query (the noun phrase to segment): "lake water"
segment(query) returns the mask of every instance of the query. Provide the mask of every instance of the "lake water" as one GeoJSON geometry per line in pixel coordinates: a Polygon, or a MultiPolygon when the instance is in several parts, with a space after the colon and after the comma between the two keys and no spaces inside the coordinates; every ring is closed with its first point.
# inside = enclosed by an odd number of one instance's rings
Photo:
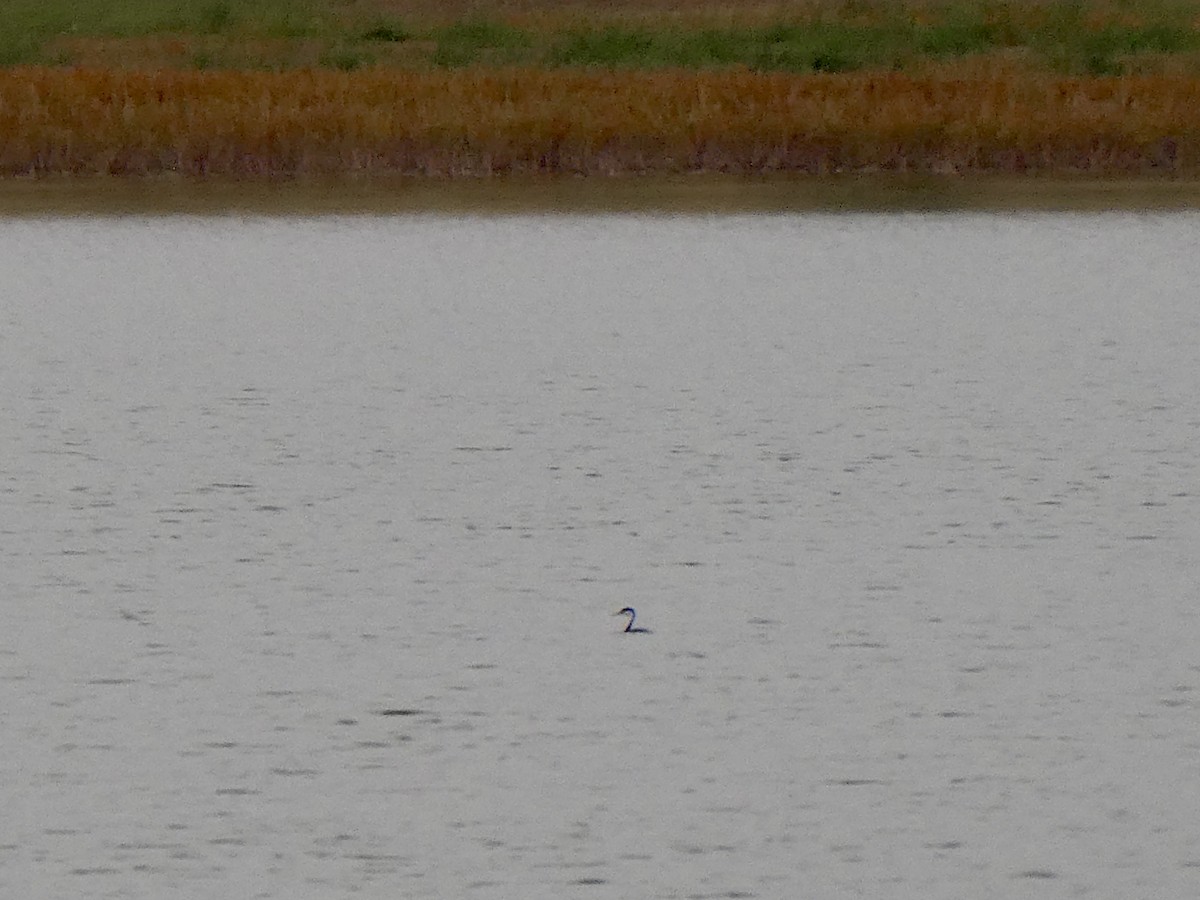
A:
{"type": "Polygon", "coordinates": [[[31,218],[0,220],[0,730],[0,892],[9,897],[454,898],[1184,898],[1200,894],[1200,364],[1200,214],[870,214],[692,217],[621,215],[31,218]],[[629,603],[652,634],[626,636],[613,612],[629,603]]]}

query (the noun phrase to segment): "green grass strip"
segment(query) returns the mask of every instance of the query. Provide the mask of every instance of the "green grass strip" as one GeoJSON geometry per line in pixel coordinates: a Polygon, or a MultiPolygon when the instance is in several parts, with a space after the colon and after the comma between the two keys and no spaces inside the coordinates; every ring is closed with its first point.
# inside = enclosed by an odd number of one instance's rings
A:
{"type": "Polygon", "coordinates": [[[877,0],[854,0],[771,25],[696,26],[669,12],[636,26],[615,18],[607,5],[597,4],[594,17],[583,13],[550,17],[542,28],[517,27],[498,18],[468,18],[451,23],[403,22],[394,17],[395,6],[337,0],[6,0],[0,13],[0,65],[71,62],[69,52],[49,49],[63,38],[127,39],[166,34],[206,38],[203,58],[217,65],[223,59],[237,59],[237,43],[265,39],[304,39],[325,46],[317,64],[347,70],[387,59],[386,47],[412,42],[421,48],[405,58],[407,64],[454,68],[495,65],[632,69],[748,67],[760,71],[837,72],[876,68],[903,69],[925,60],[950,60],[1020,48],[1031,63],[1068,74],[1119,74],[1164,57],[1178,57],[1185,70],[1200,71],[1200,19],[1195,6],[1173,0],[1107,0],[1091,4],[1072,0],[1038,3],[998,0],[964,0],[937,5],[908,5],[877,0]]]}

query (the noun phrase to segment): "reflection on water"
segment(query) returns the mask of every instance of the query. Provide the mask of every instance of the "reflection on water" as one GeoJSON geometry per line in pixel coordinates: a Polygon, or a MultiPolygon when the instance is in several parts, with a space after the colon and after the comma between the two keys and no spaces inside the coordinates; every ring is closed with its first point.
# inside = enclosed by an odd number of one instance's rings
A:
{"type": "Polygon", "coordinates": [[[1194,830],[1199,757],[1197,371],[1200,216],[1066,215],[211,219],[31,219],[0,222],[0,564],[5,574],[0,676],[5,684],[0,883],[10,896],[503,897],[1012,896],[1191,896],[1200,878],[1194,830]],[[629,604],[654,632],[633,638],[612,614],[629,604]]]}
{"type": "Polygon", "coordinates": [[[694,215],[836,211],[1041,210],[1045,211],[1190,210],[1200,208],[1200,182],[1167,178],[1105,180],[1084,178],[975,177],[968,178],[886,175],[736,177],[725,175],[690,175],[613,178],[529,177],[446,180],[406,177],[322,178],[257,181],[176,178],[54,178],[30,180],[0,180],[0,216],[95,215],[303,215],[358,214],[387,215],[422,213],[469,215],[641,213],[694,215]]]}

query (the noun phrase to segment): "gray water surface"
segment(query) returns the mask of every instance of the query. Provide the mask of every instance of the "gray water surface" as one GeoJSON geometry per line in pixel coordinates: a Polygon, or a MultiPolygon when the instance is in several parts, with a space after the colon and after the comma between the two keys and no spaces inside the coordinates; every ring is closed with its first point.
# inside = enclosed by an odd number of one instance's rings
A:
{"type": "Polygon", "coordinates": [[[507,898],[1190,897],[1200,893],[1200,469],[1200,214],[1148,215],[824,215],[685,218],[622,216],[0,219],[0,892],[13,897],[507,898]],[[629,603],[653,634],[623,635],[613,612],[629,603]]]}

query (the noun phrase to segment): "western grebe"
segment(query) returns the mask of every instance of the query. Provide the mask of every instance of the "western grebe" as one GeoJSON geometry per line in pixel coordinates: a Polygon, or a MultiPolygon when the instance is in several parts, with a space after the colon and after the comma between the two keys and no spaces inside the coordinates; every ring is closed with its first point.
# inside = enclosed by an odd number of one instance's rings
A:
{"type": "Polygon", "coordinates": [[[623,633],[650,633],[649,629],[642,627],[635,627],[634,624],[636,617],[636,611],[631,607],[625,607],[618,611],[615,615],[627,615],[629,619],[623,633]]]}

